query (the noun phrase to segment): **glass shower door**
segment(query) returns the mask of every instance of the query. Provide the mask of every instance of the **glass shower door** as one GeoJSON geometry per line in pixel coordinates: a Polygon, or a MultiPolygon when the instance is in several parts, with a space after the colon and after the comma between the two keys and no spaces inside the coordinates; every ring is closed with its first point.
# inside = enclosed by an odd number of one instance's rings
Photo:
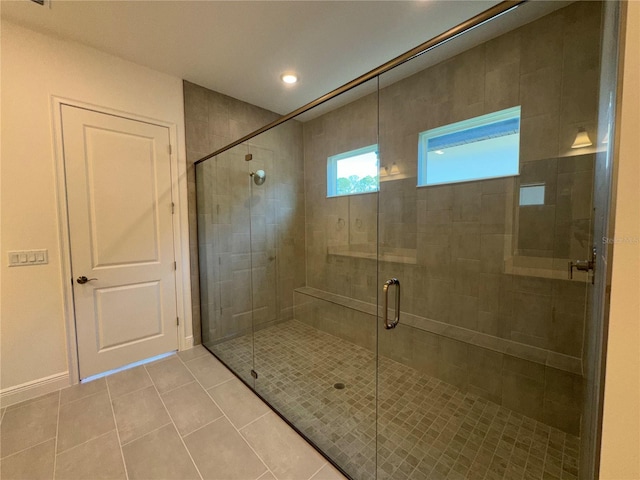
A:
{"type": "Polygon", "coordinates": [[[206,161],[196,165],[200,294],[202,334],[202,344],[215,354],[249,385],[253,385],[253,325],[250,236],[250,179],[245,160],[247,145],[239,145],[206,161]]]}
{"type": "Polygon", "coordinates": [[[348,475],[357,480],[368,480],[375,477],[375,359],[376,315],[377,155],[377,95],[375,81],[353,90],[348,98],[339,97],[306,114],[305,122],[290,121],[252,139],[248,147],[253,159],[246,164],[252,171],[265,170],[265,183],[252,182],[251,210],[256,391],[348,475]],[[351,165],[351,152],[364,155],[351,165]]]}
{"type": "Polygon", "coordinates": [[[511,12],[444,45],[446,60],[433,65],[428,53],[380,76],[380,169],[378,264],[379,277],[377,479],[492,478],[578,478],[582,418],[592,414],[583,408],[583,363],[592,361],[583,347],[589,323],[588,292],[592,279],[594,161],[600,137],[597,133],[601,3],[577,2],[563,8],[550,8],[542,18],[533,3],[518,7],[518,21],[507,25],[511,12]],[[494,32],[490,41],[476,42],[486,28],[494,32]],[[580,95],[572,87],[580,84],[580,95]]]}

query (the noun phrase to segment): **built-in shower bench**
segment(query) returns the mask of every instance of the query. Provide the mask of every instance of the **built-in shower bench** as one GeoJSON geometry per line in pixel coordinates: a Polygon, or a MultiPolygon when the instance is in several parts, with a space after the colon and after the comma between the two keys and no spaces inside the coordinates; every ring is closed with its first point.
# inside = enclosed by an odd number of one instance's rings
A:
{"type": "MultiPolygon", "coordinates": [[[[582,363],[581,359],[537,347],[524,344],[507,339],[490,335],[423,317],[404,312],[401,315],[400,325],[410,326],[430,333],[532,362],[582,376],[582,363]]],[[[374,304],[358,300],[310,287],[302,287],[295,290],[296,294],[318,299],[378,318],[378,308],[374,304]]],[[[298,307],[303,300],[299,299],[295,303],[298,307]]],[[[393,313],[390,309],[389,316],[393,319],[393,313]]],[[[382,310],[380,306],[380,315],[382,310]]]]}

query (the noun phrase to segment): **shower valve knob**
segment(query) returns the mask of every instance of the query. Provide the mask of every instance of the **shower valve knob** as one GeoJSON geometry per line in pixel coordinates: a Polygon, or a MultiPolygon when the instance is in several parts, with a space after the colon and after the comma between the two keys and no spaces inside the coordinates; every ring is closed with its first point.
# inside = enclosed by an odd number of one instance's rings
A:
{"type": "MultiPolygon", "coordinates": [[[[568,264],[568,277],[570,280],[573,279],[573,272],[574,268],[579,271],[587,272],[591,271],[591,272],[595,273],[596,259],[596,249],[594,246],[591,253],[591,258],[587,260],[582,260],[570,261],[568,264]]],[[[592,275],[592,283],[594,283],[595,275],[592,275]]]]}

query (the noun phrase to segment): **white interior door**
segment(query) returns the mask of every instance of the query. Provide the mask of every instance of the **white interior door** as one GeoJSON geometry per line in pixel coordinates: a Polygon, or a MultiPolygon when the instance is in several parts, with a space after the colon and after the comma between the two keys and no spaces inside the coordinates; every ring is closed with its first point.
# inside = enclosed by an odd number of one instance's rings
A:
{"type": "Polygon", "coordinates": [[[80,374],[83,378],[166,352],[177,349],[176,293],[172,222],[172,209],[169,129],[164,127],[75,107],[62,105],[63,138],[76,324],[80,374]]]}

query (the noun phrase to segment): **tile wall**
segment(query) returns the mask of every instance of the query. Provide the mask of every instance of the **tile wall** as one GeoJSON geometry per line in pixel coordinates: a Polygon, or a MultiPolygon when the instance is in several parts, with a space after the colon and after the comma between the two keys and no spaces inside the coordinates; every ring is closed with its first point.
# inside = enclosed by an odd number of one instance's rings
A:
{"type": "Polygon", "coordinates": [[[587,289],[584,275],[572,282],[567,280],[567,261],[589,258],[592,180],[594,155],[592,149],[577,151],[570,148],[578,128],[583,125],[595,139],[598,94],[600,2],[578,2],[380,90],[379,113],[375,95],[370,95],[304,124],[304,136],[307,213],[307,286],[373,303],[377,302],[377,283],[393,275],[403,282],[403,311],[575,357],[581,359],[587,289]],[[421,131],[518,105],[522,105],[520,177],[416,188],[418,135],[421,131]],[[381,165],[398,165],[401,179],[383,178],[378,200],[375,195],[326,199],[325,166],[327,156],[371,144],[379,142],[381,165]],[[379,200],[380,251],[413,251],[413,257],[400,262],[381,262],[377,276],[375,261],[346,255],[328,255],[336,245],[351,251],[368,242],[366,249],[375,252],[375,217],[369,217],[362,211],[375,211],[379,200]],[[545,205],[519,207],[519,184],[545,183],[545,205]],[[379,141],[374,129],[379,114],[379,141]],[[362,233],[355,240],[356,221],[362,233]],[[340,219],[347,220],[342,230],[340,219]]]}
{"type": "Polygon", "coordinates": [[[294,259],[304,259],[304,213],[302,139],[301,123],[295,121],[289,122],[200,165],[198,169],[198,198],[196,198],[196,178],[193,162],[278,118],[276,114],[185,81],[184,85],[189,191],[190,238],[194,335],[199,335],[203,323],[206,339],[194,338],[195,342],[213,342],[252,330],[252,318],[257,326],[292,317],[293,289],[304,285],[304,263],[294,259]],[[259,187],[253,183],[249,173],[260,169],[267,171],[267,181],[259,187]],[[247,153],[254,158],[249,162],[245,161],[247,153]]]}

